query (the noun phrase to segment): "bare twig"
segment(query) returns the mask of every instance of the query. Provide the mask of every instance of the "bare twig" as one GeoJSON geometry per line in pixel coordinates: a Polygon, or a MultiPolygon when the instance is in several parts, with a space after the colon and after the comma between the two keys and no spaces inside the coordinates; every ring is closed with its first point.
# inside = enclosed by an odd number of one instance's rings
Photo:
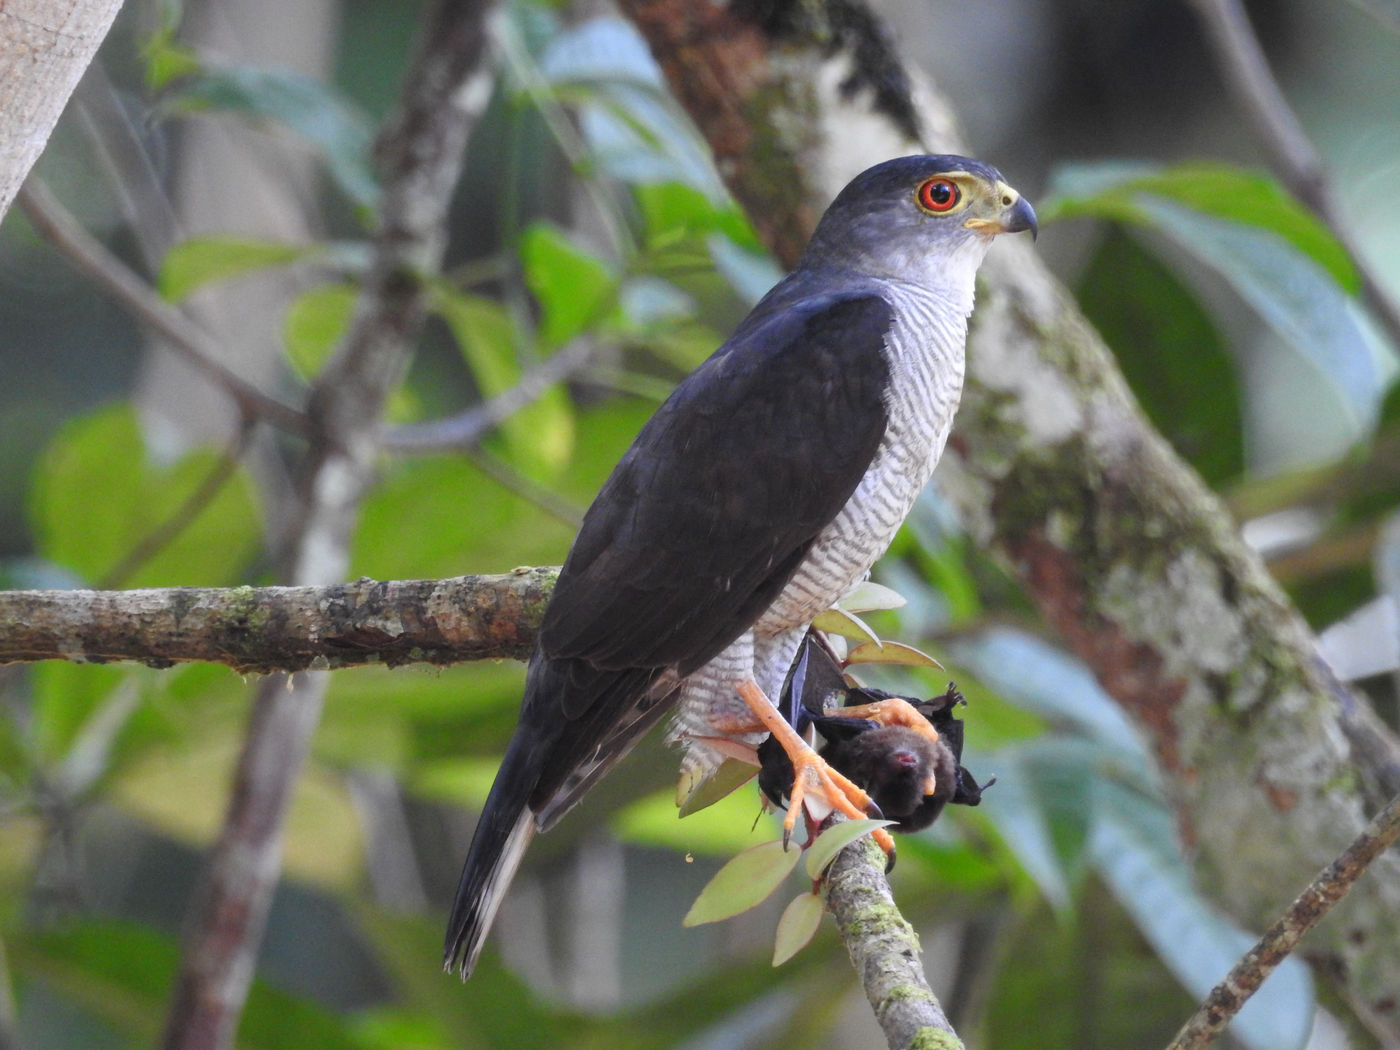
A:
{"type": "MultiPolygon", "coordinates": [[[[555,143],[573,170],[582,173],[590,167],[590,158],[588,145],[559,101],[553,88],[547,81],[513,22],[502,18],[494,28],[501,50],[502,62],[533,104],[555,143]]],[[[584,192],[592,202],[599,223],[612,249],[619,254],[633,255],[636,249],[631,233],[622,217],[622,206],[604,180],[597,178],[586,178],[581,181],[584,192]]]]}
{"type": "Polygon", "coordinates": [[[234,1046],[233,1037],[247,994],[274,889],[279,879],[284,817],[297,776],[283,774],[284,769],[299,770],[306,752],[307,741],[319,717],[324,694],[324,674],[300,673],[288,676],[272,675],[257,682],[248,732],[236,767],[231,804],[191,914],[194,919],[182,956],[162,1046],[192,1050],[220,1050],[234,1046]]]}
{"type": "Polygon", "coordinates": [[[190,660],[223,664],[241,673],[266,673],[335,668],[373,663],[391,666],[412,662],[443,664],[486,658],[525,658],[557,572],[547,567],[498,575],[461,577],[443,580],[375,581],[367,579],[331,586],[142,589],[126,591],[0,591],[0,665],[54,659],[87,662],[135,661],[162,668],[190,660]]]}
{"type": "MultiPolygon", "coordinates": [[[[373,257],[349,332],[313,388],[309,409],[316,430],[304,474],[302,514],[287,548],[285,577],[296,584],[325,584],[343,578],[348,566],[348,548],[363,497],[372,483],[384,404],[405,370],[426,312],[425,281],[438,271],[446,239],[446,215],[469,135],[486,101],[488,41],[484,25],[492,0],[438,0],[429,8],[400,102],[381,136],[378,154],[384,184],[373,257]]],[[[280,864],[285,811],[321,710],[328,676],[314,672],[268,679],[259,686],[231,802],[189,934],[163,1041],[167,1050],[212,1050],[230,1046],[247,992],[280,864]]]]}
{"type": "Polygon", "coordinates": [[[564,381],[587,367],[596,349],[592,339],[580,338],[558,350],[534,369],[524,375],[516,386],[455,416],[433,422],[401,425],[387,432],[382,445],[389,451],[412,453],[471,447],[517,412],[534,402],[556,383],[564,381]]]}
{"type": "Polygon", "coordinates": [[[1387,11],[1360,0],[1345,0],[1351,7],[1375,21],[1380,28],[1389,33],[1400,37],[1400,13],[1387,11]]]}
{"type": "Polygon", "coordinates": [[[95,237],[88,233],[39,180],[31,177],[21,189],[17,198],[31,224],[55,245],[79,270],[89,277],[131,315],[157,333],[171,349],[211,379],[233,399],[246,419],[261,419],[289,432],[307,435],[311,426],[303,413],[268,396],[218,362],[221,355],[218,343],[176,308],[162,299],[153,289],[95,237]]]}
{"type": "Polygon", "coordinates": [[[1394,345],[1400,348],[1400,307],[1363,257],[1339,213],[1335,196],[1322,160],[1298,120],[1276,80],[1240,0],[1190,0],[1202,22],[1218,67],[1237,101],[1250,118],[1278,176],[1298,199],[1311,208],[1348,252],[1360,278],[1363,297],[1394,345]]]}
{"type": "Polygon", "coordinates": [[[1315,879],[1208,996],[1202,1005],[1181,1029],[1166,1050],[1200,1050],[1210,1045],[1258,988],[1309,932],[1348,891],[1375,858],[1400,838],[1400,796],[1396,797],[1376,816],[1357,839],[1315,879]]]}
{"type": "Polygon", "coordinates": [[[152,154],[138,132],[132,112],[124,105],[102,62],[98,60],[89,67],[74,93],[73,112],[79,119],[108,183],[115,195],[127,228],[139,248],[142,260],[150,272],[157,270],[171,247],[184,238],[181,223],[163,183],[152,154]]]}
{"type": "Polygon", "coordinates": [[[868,835],[841,851],[829,869],[822,888],[828,910],[832,911],[840,934],[891,1050],[905,1050],[914,1046],[958,1050],[964,1047],[928,984],[921,961],[917,934],[899,912],[884,873],[885,855],[868,835]]]}
{"type": "Polygon", "coordinates": [[[484,450],[478,448],[466,450],[466,454],[475,466],[505,488],[523,499],[528,501],[566,525],[577,527],[583,519],[583,510],[547,487],[538,483],[521,473],[509,464],[484,450]]]}

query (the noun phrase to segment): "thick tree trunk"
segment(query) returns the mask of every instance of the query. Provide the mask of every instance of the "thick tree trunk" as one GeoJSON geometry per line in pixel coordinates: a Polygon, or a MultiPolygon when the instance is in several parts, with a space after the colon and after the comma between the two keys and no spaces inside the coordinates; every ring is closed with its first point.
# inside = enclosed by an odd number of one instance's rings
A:
{"type": "Polygon", "coordinates": [[[120,0],[8,0],[0,6],[0,219],[5,215],[19,189],[44,148],[68,100],[107,33],[121,5],[120,0]]]}
{"type": "MultiPolygon", "coordinates": [[[[1185,839],[1198,858],[1202,887],[1248,924],[1265,924],[1356,835],[1400,782],[1395,741],[1368,710],[1338,686],[1317,655],[1312,636],[1255,555],[1245,547],[1220,503],[1145,421],[1101,341],[1028,244],[998,244],[985,267],[969,348],[969,380],[956,433],[938,473],[973,535],[1005,557],[1051,622],[1149,736],[1169,778],[1185,839]]],[[[699,29],[679,13],[679,0],[622,0],[677,92],[715,149],[730,185],[780,257],[791,260],[791,245],[852,174],[886,157],[915,152],[965,152],[945,101],[903,71],[880,23],[852,0],[816,5],[764,5],[762,26],[739,13],[756,5],[709,9],[699,29]],[[735,113],[753,124],[745,136],[734,132],[735,113]]],[[[1378,1034],[1400,1042],[1400,857],[1384,856],[1311,940],[1311,953],[1378,1034]]]]}

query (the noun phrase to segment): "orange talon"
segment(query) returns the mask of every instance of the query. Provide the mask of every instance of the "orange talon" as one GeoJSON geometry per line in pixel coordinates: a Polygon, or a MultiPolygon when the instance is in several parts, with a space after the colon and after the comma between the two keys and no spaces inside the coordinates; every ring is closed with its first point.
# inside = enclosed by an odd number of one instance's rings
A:
{"type": "Polygon", "coordinates": [[[826,717],[859,718],[876,722],[884,726],[902,726],[913,730],[928,739],[930,743],[936,743],[940,738],[930,721],[907,701],[900,698],[894,697],[865,704],[848,707],[824,709],[826,717]]]}
{"type": "MultiPolygon", "coordinates": [[[[937,744],[941,737],[929,720],[907,701],[897,697],[891,697],[886,699],[849,707],[824,709],[824,714],[828,717],[857,718],[869,720],[886,727],[897,726],[908,729],[927,739],[930,744],[937,744]]],[[[926,797],[936,792],[937,782],[931,773],[921,789],[926,797]]]]}
{"type": "MultiPolygon", "coordinates": [[[[826,803],[828,810],[835,809],[851,819],[866,819],[872,811],[878,812],[868,794],[822,759],[781,715],[753,681],[736,682],[735,689],[762,725],[784,749],[793,765],[794,775],[788,810],[783,822],[785,846],[790,841],[798,813],[805,805],[812,807],[807,795],[819,796],[826,803]]],[[[893,856],[896,847],[890,835],[882,828],[873,832],[874,839],[887,856],[893,856]]]]}

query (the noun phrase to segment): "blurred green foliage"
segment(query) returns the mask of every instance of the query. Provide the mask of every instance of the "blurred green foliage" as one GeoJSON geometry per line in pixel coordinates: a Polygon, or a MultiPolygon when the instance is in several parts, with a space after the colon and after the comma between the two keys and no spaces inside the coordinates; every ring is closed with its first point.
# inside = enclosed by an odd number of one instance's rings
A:
{"type": "MultiPolygon", "coordinates": [[[[521,912],[466,989],[438,971],[440,921],[471,822],[514,721],[522,673],[516,665],[338,672],[288,835],[288,877],[272,925],[298,934],[271,941],[239,1033],[240,1047],[834,1047],[837,1020],[872,1026],[830,927],[782,969],[768,966],[784,892],[741,922],[682,932],[680,916],[725,857],[777,833],[746,790],[682,822],[674,816],[674,761],[653,741],[530,856],[521,912]],[[601,835],[618,844],[609,885],[580,889],[581,858],[601,835]],[[606,930],[576,922],[579,894],[595,892],[619,905],[606,930]],[[602,973],[604,992],[580,993],[576,970],[602,973]]],[[[670,384],[701,360],[777,275],[634,33],[612,18],[569,24],[550,7],[521,0],[506,9],[502,71],[458,196],[464,219],[449,271],[434,286],[435,342],[393,401],[393,421],[414,422],[446,403],[472,405],[514,389],[532,369],[578,339],[597,345],[587,368],[514,413],[474,451],[387,459],[354,538],[351,572],[380,578],[444,576],[560,561],[574,527],[538,505],[538,485],[567,508],[583,508],[670,384]]],[[[1024,600],[929,494],[876,574],[909,604],[869,616],[874,631],[937,651],[952,669],[871,672],[878,683],[932,696],[952,675],[967,695],[968,766],[997,782],[980,809],[949,814],[932,832],[901,843],[895,894],[939,956],[957,1024],[976,1046],[1158,1046],[1238,952],[1245,936],[1212,912],[1191,885],[1148,753],[1084,668],[1035,635],[1024,600]]],[[[1152,419],[1209,483],[1270,510],[1311,507],[1343,540],[1395,513],[1396,486],[1361,484],[1400,426],[1386,359],[1355,319],[1356,274],[1335,240],[1264,175],[1222,165],[1130,165],[1065,171],[1043,217],[1099,221],[1075,287],[1152,419]],[[1354,419],[1354,462],[1294,476],[1282,500],[1251,473],[1246,418],[1258,410],[1217,299],[1199,295],[1201,265],[1284,341],[1354,419]]],[[[0,941],[25,1047],[147,1045],[159,1031],[198,859],[218,826],[248,686],[221,668],[151,669],[47,664],[0,676],[0,941]]],[[[51,438],[23,488],[32,546],[0,566],[7,585],[215,585],[266,581],[272,545],[264,479],[215,448],[163,458],[127,400],[74,413],[51,438]]],[[[141,104],[151,123],[232,116],[293,134],[323,160],[328,211],[343,225],[309,248],[227,234],[186,239],[166,254],[157,285],[168,299],[237,293],[237,277],[314,262],[325,278],[295,299],[284,320],[285,390],[299,390],[322,366],[351,317],[374,187],[368,121],[340,89],[282,72],[208,64],[167,25],[146,38],[141,104]]],[[[1295,965],[1279,973],[1235,1031],[1244,1045],[1275,1050],[1301,1045],[1313,1003],[1307,973],[1295,965]]],[[[1320,625],[1377,593],[1365,558],[1300,568],[1292,589],[1320,625]]],[[[810,934],[811,913],[797,915],[781,952],[810,934]]],[[[350,62],[343,82],[359,94],[369,73],[350,62]]],[[[371,30],[352,17],[345,39],[363,44],[371,30]]],[[[412,9],[384,31],[401,41],[412,9]]]]}

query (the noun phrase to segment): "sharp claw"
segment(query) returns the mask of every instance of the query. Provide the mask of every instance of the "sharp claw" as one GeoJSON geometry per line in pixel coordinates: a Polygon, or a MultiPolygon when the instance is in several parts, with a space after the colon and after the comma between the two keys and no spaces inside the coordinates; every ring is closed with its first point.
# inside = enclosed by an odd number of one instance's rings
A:
{"type": "MultiPolygon", "coordinates": [[[[793,783],[789,791],[787,816],[784,822],[783,842],[785,850],[790,842],[797,814],[801,811],[811,827],[806,801],[808,791],[825,802],[826,810],[835,809],[853,819],[865,815],[883,819],[882,812],[865,791],[828,765],[774,709],[767,699],[752,681],[735,682],[736,691],[786,752],[793,765],[793,783]]],[[[894,842],[882,827],[874,832],[876,840],[889,859],[889,868],[893,867],[894,842]]],[[[921,724],[928,725],[907,703],[901,701],[921,724]]]]}
{"type": "Polygon", "coordinates": [[[874,831],[872,837],[886,855],[887,861],[885,872],[889,874],[894,868],[896,857],[896,849],[894,841],[886,828],[879,828],[874,831]]]}

